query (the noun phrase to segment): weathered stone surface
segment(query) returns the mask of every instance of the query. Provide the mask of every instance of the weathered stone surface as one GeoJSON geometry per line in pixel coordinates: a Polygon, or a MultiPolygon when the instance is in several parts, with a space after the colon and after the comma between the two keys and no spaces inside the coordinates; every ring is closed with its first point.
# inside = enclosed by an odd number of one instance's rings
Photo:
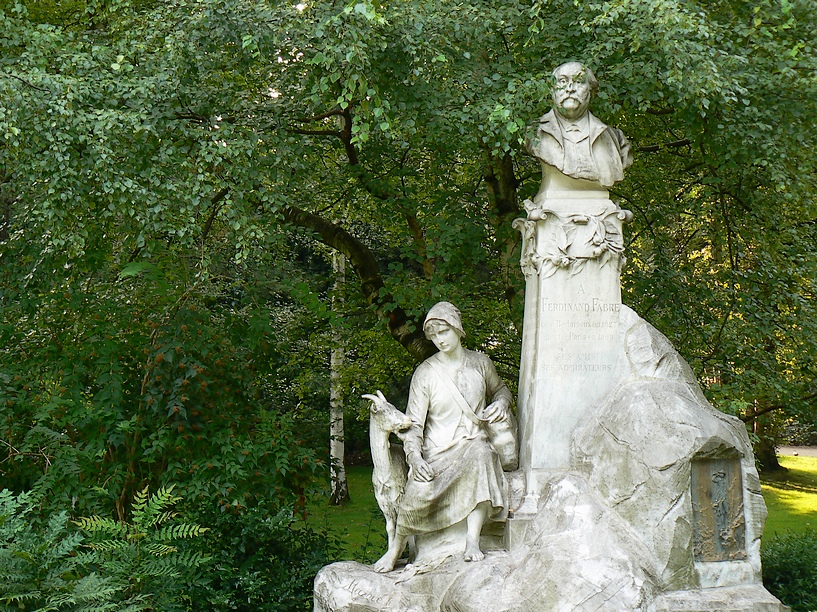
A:
{"type": "MultiPolygon", "coordinates": [[[[448,612],[582,612],[586,611],[693,612],[782,612],[787,609],[763,588],[760,578],[759,540],[766,514],[747,434],[741,422],[710,407],[687,365],[665,337],[623,306],[618,333],[621,340],[615,388],[579,426],[570,440],[570,470],[551,470],[537,480],[540,491],[536,513],[518,514],[506,524],[507,551],[489,551],[482,562],[466,563],[459,554],[433,564],[409,566],[387,574],[376,574],[370,567],[354,563],[338,563],[323,569],[315,582],[315,612],[443,611],[448,612]],[[695,462],[734,461],[740,474],[744,522],[742,558],[704,563],[695,559],[692,496],[692,467],[695,462]]],[[[512,500],[517,504],[525,479],[522,471],[512,474],[512,500]]]]}
{"type": "Polygon", "coordinates": [[[572,179],[572,183],[558,190],[571,193],[608,188],[623,179],[624,171],[633,162],[629,142],[620,130],[606,125],[589,112],[590,103],[598,88],[598,84],[591,70],[578,62],[568,62],[556,68],[553,73],[554,85],[552,92],[553,108],[533,126],[526,143],[529,152],[541,160],[543,171],[543,184],[535,200],[552,191],[551,177],[557,173],[572,179]]]}
{"type": "Polygon", "coordinates": [[[526,273],[525,314],[519,387],[520,465],[533,469],[566,469],[568,465],[570,436],[585,416],[602,402],[614,381],[616,361],[619,353],[619,313],[621,305],[619,270],[622,259],[622,226],[628,215],[607,198],[589,201],[543,201],[542,207],[529,210],[538,220],[517,220],[516,225],[524,233],[523,268],[526,273]]]}
{"type": "Polygon", "coordinates": [[[545,610],[591,610],[605,611],[640,610],[651,597],[654,590],[651,555],[623,521],[605,509],[582,479],[564,474],[547,483],[540,512],[526,525],[525,544],[505,556],[496,556],[469,568],[458,576],[445,594],[440,607],[443,611],[534,612],[545,610]]]}
{"type": "Polygon", "coordinates": [[[678,591],[661,595],[647,608],[646,612],[787,612],[791,609],[784,606],[761,586],[754,585],[737,587],[699,589],[688,591],[678,591]]]}
{"type": "Polygon", "coordinates": [[[513,552],[489,552],[481,563],[465,563],[458,555],[433,568],[412,566],[387,574],[377,574],[367,566],[354,563],[338,563],[323,569],[315,581],[315,612],[376,612],[412,610],[459,612],[539,612],[545,610],[585,610],[617,612],[642,609],[654,591],[649,551],[635,538],[626,524],[604,508],[580,477],[560,476],[548,484],[542,509],[527,525],[527,543],[513,552]]]}
{"type": "Polygon", "coordinates": [[[632,527],[659,561],[660,589],[686,589],[728,582],[727,574],[745,581],[745,565],[734,571],[720,571],[717,577],[696,571],[692,497],[692,467],[695,460],[733,457],[739,461],[739,478],[752,486],[741,488],[744,521],[730,527],[739,531],[741,553],[734,556],[735,561],[746,559],[752,570],[752,582],[760,582],[759,537],[766,517],[752,490],[758,481],[749,440],[743,425],[738,419],[719,412],[706,401],[691,371],[666,338],[627,308],[622,306],[623,353],[619,361],[622,382],[574,436],[571,453],[571,466],[586,477],[592,489],[632,527]]]}
{"type": "Polygon", "coordinates": [[[314,612],[424,612],[439,610],[439,593],[446,590],[456,575],[459,563],[450,560],[435,569],[432,573],[413,575],[414,567],[402,568],[386,574],[376,572],[369,566],[354,562],[340,562],[324,567],[315,578],[314,599],[314,612]]]}
{"type": "Polygon", "coordinates": [[[443,301],[433,306],[427,314],[423,327],[426,336],[440,350],[420,364],[413,374],[405,416],[388,402],[382,393],[364,396],[372,401],[371,440],[375,494],[386,521],[389,542],[387,551],[374,565],[375,572],[391,572],[410,540],[414,541],[415,556],[419,562],[437,561],[451,554],[463,555],[466,561],[481,561],[481,535],[486,522],[503,522],[507,516],[509,487],[502,471],[516,469],[519,457],[516,420],[511,411],[512,395],[497,373],[494,365],[486,355],[465,349],[461,342],[464,332],[460,311],[452,303],[443,301]],[[396,433],[404,443],[405,463],[391,453],[388,442],[390,432],[396,433]]]}

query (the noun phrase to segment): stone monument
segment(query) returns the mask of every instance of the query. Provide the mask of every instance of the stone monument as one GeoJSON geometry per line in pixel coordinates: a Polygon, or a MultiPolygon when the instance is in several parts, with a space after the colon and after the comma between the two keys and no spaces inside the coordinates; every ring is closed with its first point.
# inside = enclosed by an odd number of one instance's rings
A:
{"type": "Polygon", "coordinates": [[[543,183],[533,200],[524,201],[527,217],[514,222],[523,234],[522,267],[526,277],[525,312],[520,381],[519,413],[523,439],[520,462],[530,469],[527,476],[535,478],[536,469],[567,469],[570,434],[590,410],[597,406],[612,384],[618,344],[617,328],[621,304],[619,274],[623,259],[623,223],[631,218],[631,213],[622,210],[609,199],[607,188],[623,179],[623,171],[632,164],[629,142],[619,130],[605,125],[589,112],[590,99],[599,86],[592,71],[573,61],[554,70],[553,107],[529,132],[527,150],[541,161],[543,183]]]}
{"type": "MultiPolygon", "coordinates": [[[[518,470],[505,455],[513,427],[509,395],[485,356],[463,358],[459,314],[441,305],[429,336],[441,350],[436,358],[448,373],[437,373],[430,359],[416,369],[408,411],[412,427],[393,417],[411,468],[397,515],[397,538],[375,567],[347,561],[325,567],[315,579],[315,612],[465,612],[630,611],[653,612],[781,612],[787,609],[761,585],[760,540],[766,515],[750,442],[742,421],[714,410],[702,393],[689,366],[660,333],[621,303],[619,278],[624,259],[623,226],[632,216],[611,200],[607,189],[622,179],[632,160],[628,141],[620,131],[599,121],[588,110],[598,85],[590,69],[572,61],[553,71],[553,109],[531,127],[526,149],[542,163],[542,185],[534,198],[525,202],[527,217],[513,222],[524,238],[520,263],[527,279],[518,402],[519,443],[518,470]],[[416,539],[408,563],[397,559],[410,536],[416,539]],[[451,432],[453,455],[433,430],[451,432]],[[445,464],[435,463],[441,443],[445,464]],[[427,485],[432,494],[417,493],[427,485]]],[[[397,411],[381,395],[371,397],[374,411],[397,411]]]]}

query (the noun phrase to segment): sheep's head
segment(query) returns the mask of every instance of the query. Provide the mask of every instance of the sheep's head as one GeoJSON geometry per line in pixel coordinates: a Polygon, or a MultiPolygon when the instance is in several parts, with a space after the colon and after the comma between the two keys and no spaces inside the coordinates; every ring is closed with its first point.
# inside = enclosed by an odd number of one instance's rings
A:
{"type": "Polygon", "coordinates": [[[373,424],[376,424],[378,428],[391,433],[403,433],[411,427],[412,423],[409,417],[399,410],[392,404],[388,402],[382,392],[379,389],[376,394],[366,394],[361,396],[371,401],[370,412],[370,418],[373,424]]]}

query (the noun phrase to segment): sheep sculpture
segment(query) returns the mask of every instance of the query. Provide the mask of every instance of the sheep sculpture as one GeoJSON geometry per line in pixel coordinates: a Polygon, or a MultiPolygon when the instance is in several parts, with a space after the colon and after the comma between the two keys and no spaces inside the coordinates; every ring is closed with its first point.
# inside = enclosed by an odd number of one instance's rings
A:
{"type": "Polygon", "coordinates": [[[363,397],[371,401],[370,412],[370,442],[373,465],[372,481],[376,500],[385,518],[389,546],[392,546],[395,536],[398,509],[407,480],[407,466],[402,446],[390,443],[389,437],[392,432],[399,437],[412,426],[411,419],[386,400],[382,392],[378,390],[376,395],[366,393],[363,397]]]}

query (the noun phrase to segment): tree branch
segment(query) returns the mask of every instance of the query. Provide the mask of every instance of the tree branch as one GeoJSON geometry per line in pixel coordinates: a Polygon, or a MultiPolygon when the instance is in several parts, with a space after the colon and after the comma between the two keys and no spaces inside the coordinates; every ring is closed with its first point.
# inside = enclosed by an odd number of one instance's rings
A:
{"type": "Polygon", "coordinates": [[[379,316],[386,320],[391,334],[419,363],[437,351],[434,346],[425,336],[418,321],[412,320],[402,308],[394,304],[394,296],[385,292],[385,286],[376,260],[369,248],[358,239],[343,228],[313,214],[293,206],[288,206],[282,210],[284,219],[291,224],[311,230],[318,234],[320,241],[345,255],[360,281],[362,294],[366,302],[374,306],[379,316]]]}
{"type": "Polygon", "coordinates": [[[330,136],[336,137],[342,139],[342,135],[340,131],[322,130],[298,129],[291,129],[290,132],[303,135],[330,136]]]}
{"type": "Polygon", "coordinates": [[[501,156],[492,154],[486,149],[486,161],[483,167],[483,174],[490,202],[500,220],[518,214],[517,192],[518,182],[514,172],[513,159],[509,153],[501,156]]]}
{"type": "Polygon", "coordinates": [[[210,232],[216,216],[221,207],[219,205],[220,201],[226,197],[230,190],[227,186],[218,191],[211,199],[211,203],[213,207],[211,213],[208,218],[202,231],[202,245],[205,242],[210,232]]]}
{"type": "Polygon", "coordinates": [[[692,140],[685,138],[678,140],[669,142],[655,145],[642,146],[635,149],[639,152],[654,152],[658,151],[663,148],[667,147],[672,148],[678,148],[692,144],[692,140]]]}
{"type": "Polygon", "coordinates": [[[181,120],[191,120],[197,122],[195,123],[203,124],[208,122],[208,118],[202,115],[192,112],[186,113],[176,113],[175,118],[181,120]]]}
{"type": "Polygon", "coordinates": [[[301,128],[293,128],[289,130],[290,132],[304,135],[327,136],[335,137],[340,139],[344,146],[350,166],[356,166],[360,164],[357,150],[352,141],[352,129],[353,119],[350,108],[344,109],[336,108],[309,118],[298,120],[301,123],[311,123],[325,119],[329,117],[336,116],[341,117],[341,126],[340,130],[320,130],[301,128]]]}
{"type": "Polygon", "coordinates": [[[352,142],[352,138],[353,116],[352,118],[350,107],[346,107],[341,114],[343,123],[340,137],[344,145],[350,165],[355,166],[360,164],[358,153],[356,148],[352,142]]]}
{"type": "Polygon", "coordinates": [[[27,86],[33,89],[44,92],[49,92],[50,90],[33,84],[27,80],[23,78],[13,74],[6,75],[17,80],[21,82],[27,86]]]}
{"type": "Polygon", "coordinates": [[[402,157],[400,163],[401,172],[400,177],[402,192],[402,200],[397,202],[398,207],[402,210],[413,239],[415,246],[420,257],[424,275],[428,279],[432,279],[434,271],[434,263],[428,256],[428,250],[423,229],[416,216],[408,207],[401,203],[408,200],[404,169],[406,160],[411,148],[407,148],[402,157]]]}
{"type": "Polygon", "coordinates": [[[740,420],[746,423],[750,422],[758,417],[779,409],[786,407],[789,403],[808,401],[817,398],[817,391],[814,392],[785,404],[783,403],[772,404],[751,413],[741,416],[740,420]]]}
{"type": "Polygon", "coordinates": [[[645,113],[657,116],[662,116],[672,114],[675,112],[675,108],[669,107],[667,108],[656,108],[646,109],[645,113]]]}

